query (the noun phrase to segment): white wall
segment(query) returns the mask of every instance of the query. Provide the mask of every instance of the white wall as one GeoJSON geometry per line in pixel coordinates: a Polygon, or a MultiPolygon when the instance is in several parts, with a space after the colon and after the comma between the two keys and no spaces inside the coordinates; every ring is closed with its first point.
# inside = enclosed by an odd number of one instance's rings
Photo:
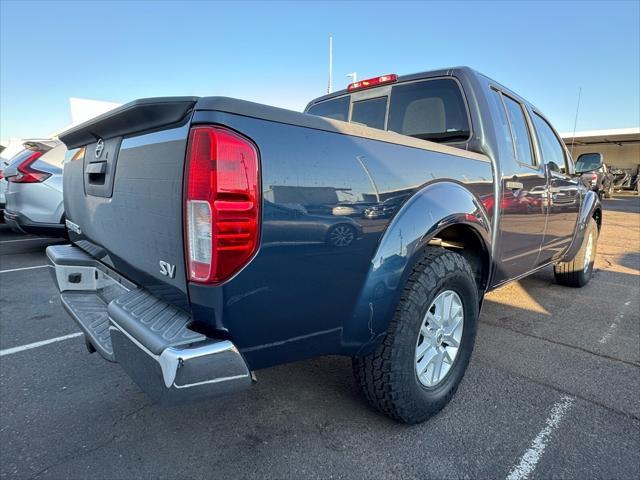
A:
{"type": "MultiPolygon", "coordinates": [[[[603,154],[605,164],[611,167],[626,168],[637,167],[640,163],[640,144],[622,145],[609,144],[605,145],[573,146],[573,155],[574,161],[581,154],[595,152],[603,154]]],[[[571,152],[571,147],[569,144],[568,148],[571,152]]]]}

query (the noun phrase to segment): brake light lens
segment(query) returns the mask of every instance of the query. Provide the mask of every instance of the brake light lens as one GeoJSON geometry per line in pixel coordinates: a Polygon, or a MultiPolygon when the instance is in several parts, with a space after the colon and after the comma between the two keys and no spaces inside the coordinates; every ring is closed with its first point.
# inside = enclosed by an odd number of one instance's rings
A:
{"type": "Polygon", "coordinates": [[[187,248],[187,264],[189,281],[210,284],[223,282],[236,273],[250,261],[259,245],[261,195],[259,181],[259,165],[257,148],[249,140],[236,133],[224,128],[215,126],[196,126],[191,129],[188,142],[185,182],[185,233],[187,248]]]}
{"type": "Polygon", "coordinates": [[[352,83],[348,85],[347,90],[351,91],[363,89],[370,88],[384,84],[391,83],[397,81],[397,74],[388,74],[352,83]]]}
{"type": "Polygon", "coordinates": [[[494,195],[487,195],[481,199],[481,201],[486,210],[490,213],[492,212],[495,205],[494,195]]]}
{"type": "Polygon", "coordinates": [[[17,166],[17,174],[14,176],[7,177],[7,181],[15,183],[39,183],[44,181],[50,177],[51,173],[41,171],[33,167],[32,164],[42,156],[43,152],[39,151],[35,151],[21,163],[17,166]]]}

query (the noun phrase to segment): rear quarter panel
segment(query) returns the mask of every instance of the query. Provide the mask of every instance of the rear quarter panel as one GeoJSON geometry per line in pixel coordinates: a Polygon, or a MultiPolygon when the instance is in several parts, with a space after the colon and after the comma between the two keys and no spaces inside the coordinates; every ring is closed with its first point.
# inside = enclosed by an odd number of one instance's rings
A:
{"type": "MultiPolygon", "coordinates": [[[[364,138],[215,111],[199,111],[194,116],[194,122],[222,124],[238,131],[256,142],[260,155],[264,203],[271,202],[277,207],[298,210],[285,224],[277,219],[264,215],[260,250],[252,262],[231,280],[222,286],[208,287],[190,284],[189,293],[195,318],[227,331],[254,369],[301,358],[334,353],[354,354],[361,346],[344,335],[345,326],[362,315],[358,305],[382,238],[393,218],[368,219],[361,215],[347,218],[359,226],[362,235],[346,247],[334,247],[327,243],[318,241],[317,224],[337,221],[331,210],[340,202],[382,201],[387,198],[405,194],[408,198],[429,183],[450,179],[477,199],[493,193],[492,168],[490,161],[475,160],[364,138]],[[282,241],[283,237],[297,240],[293,242],[282,241]]],[[[441,207],[430,209],[424,202],[417,213],[419,222],[430,225],[439,221],[441,207]]],[[[417,240],[414,232],[406,232],[405,243],[400,242],[398,254],[402,255],[417,240]]],[[[439,205],[456,204],[441,190],[437,201],[439,205]]]]}

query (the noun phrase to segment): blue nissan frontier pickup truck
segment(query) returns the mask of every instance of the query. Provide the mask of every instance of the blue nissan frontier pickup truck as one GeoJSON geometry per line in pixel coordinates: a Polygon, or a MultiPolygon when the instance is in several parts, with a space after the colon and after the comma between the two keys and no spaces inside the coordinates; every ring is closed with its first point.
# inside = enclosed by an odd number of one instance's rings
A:
{"type": "Polygon", "coordinates": [[[581,174],[600,168],[602,156],[590,154],[574,162],[552,125],[537,108],[501,84],[469,68],[461,67],[403,76],[387,75],[350,84],[348,88],[313,100],[303,113],[222,97],[173,97],[136,100],[59,135],[69,149],[63,170],[66,223],[71,244],[47,247],[50,269],[60,291],[63,306],[84,333],[88,350],[116,363],[153,399],[166,405],[235,392],[257,381],[256,371],[275,365],[323,355],[352,356],[355,380],[370,405],[400,422],[419,423],[441,410],[453,396],[470,361],[485,293],[551,265],[558,283],[576,288],[587,284],[592,274],[603,210],[596,194],[583,184],[581,174]]]}

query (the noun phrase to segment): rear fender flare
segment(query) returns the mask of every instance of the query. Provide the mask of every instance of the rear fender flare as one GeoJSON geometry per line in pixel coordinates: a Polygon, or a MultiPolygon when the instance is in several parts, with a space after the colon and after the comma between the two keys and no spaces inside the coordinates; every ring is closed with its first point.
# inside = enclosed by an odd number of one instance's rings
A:
{"type": "Polygon", "coordinates": [[[343,352],[353,355],[363,355],[373,350],[383,338],[399,301],[406,281],[416,263],[422,258],[424,250],[432,239],[446,228],[455,225],[467,225],[476,231],[487,252],[490,252],[491,235],[490,222],[480,201],[462,184],[451,181],[439,181],[427,185],[412,196],[395,215],[384,234],[373,257],[353,314],[343,327],[343,352]]]}

